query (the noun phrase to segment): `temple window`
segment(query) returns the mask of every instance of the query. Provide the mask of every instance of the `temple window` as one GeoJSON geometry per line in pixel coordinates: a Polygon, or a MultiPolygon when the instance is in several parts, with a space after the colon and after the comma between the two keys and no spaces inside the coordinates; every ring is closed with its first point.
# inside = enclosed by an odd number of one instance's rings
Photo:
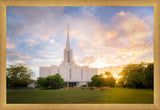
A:
{"type": "Polygon", "coordinates": [[[69,55],[69,50],[68,53],[68,64],[70,62],[69,55]]]}
{"type": "Polygon", "coordinates": [[[69,70],[69,77],[71,80],[72,75],[71,77],[71,67],[69,70]]]}
{"type": "Polygon", "coordinates": [[[81,80],[83,77],[83,70],[81,68],[81,80]]]}
{"type": "Polygon", "coordinates": [[[58,69],[58,75],[59,73],[59,67],[58,69]]]}

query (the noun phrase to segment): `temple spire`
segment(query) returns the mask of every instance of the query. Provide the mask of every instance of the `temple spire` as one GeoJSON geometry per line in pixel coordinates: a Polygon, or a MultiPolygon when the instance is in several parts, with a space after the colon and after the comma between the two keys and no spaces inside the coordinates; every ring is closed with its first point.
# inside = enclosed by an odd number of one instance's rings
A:
{"type": "Polygon", "coordinates": [[[69,23],[67,26],[67,37],[66,48],[69,49],[70,47],[69,34],[69,23]]]}

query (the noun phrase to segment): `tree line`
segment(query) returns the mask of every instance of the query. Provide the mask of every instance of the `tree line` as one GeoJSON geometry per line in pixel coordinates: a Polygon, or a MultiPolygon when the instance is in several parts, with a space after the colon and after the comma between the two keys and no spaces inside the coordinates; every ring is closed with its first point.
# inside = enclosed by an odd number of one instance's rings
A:
{"type": "MultiPolygon", "coordinates": [[[[89,84],[90,87],[103,87],[107,86],[114,87],[116,86],[121,87],[140,88],[142,88],[153,89],[154,75],[154,64],[152,63],[142,63],[144,62],[137,64],[129,64],[125,66],[119,74],[121,77],[117,82],[112,73],[110,72],[101,73],[100,75],[95,75],[91,78],[91,82],[89,84]]],[[[36,81],[32,80],[31,77],[33,74],[32,70],[25,65],[21,64],[17,64],[15,65],[10,65],[7,69],[7,77],[6,75],[7,81],[7,87],[13,87],[11,88],[22,87],[26,87],[31,83],[36,82],[37,87],[47,88],[56,89],[61,88],[65,86],[65,83],[62,77],[58,74],[52,76],[44,77],[38,77],[36,81]]]]}
{"type": "Polygon", "coordinates": [[[144,88],[153,89],[154,75],[154,64],[152,63],[145,63],[143,62],[139,64],[129,64],[122,69],[121,73],[118,74],[122,76],[122,78],[118,80],[118,84],[117,85],[121,87],[125,87],[138,88],[144,88]]]}
{"type": "Polygon", "coordinates": [[[62,77],[58,74],[52,76],[44,77],[38,77],[36,81],[31,78],[32,74],[33,76],[33,72],[30,68],[23,64],[14,64],[16,65],[11,65],[8,67],[7,68],[7,73],[6,77],[7,83],[7,87],[12,88],[21,88],[26,87],[30,84],[33,83],[37,86],[35,87],[46,88],[56,89],[61,88],[65,86],[65,83],[62,77]]]}

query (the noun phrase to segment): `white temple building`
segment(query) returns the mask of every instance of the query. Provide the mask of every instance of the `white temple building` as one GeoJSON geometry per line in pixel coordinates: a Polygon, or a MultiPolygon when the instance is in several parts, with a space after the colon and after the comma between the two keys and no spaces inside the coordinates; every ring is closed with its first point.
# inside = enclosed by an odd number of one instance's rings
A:
{"type": "Polygon", "coordinates": [[[97,74],[98,74],[98,69],[96,68],[90,68],[87,66],[80,66],[76,64],[73,60],[73,54],[72,50],[70,46],[69,35],[69,24],[67,27],[67,35],[66,48],[64,50],[64,59],[60,65],[59,66],[55,65],[51,65],[50,67],[42,67],[44,66],[39,67],[40,77],[46,77],[50,75],[60,74],[62,78],[63,78],[66,83],[66,86],[69,87],[81,87],[83,85],[88,85],[89,82],[91,82],[91,77],[97,74]]]}

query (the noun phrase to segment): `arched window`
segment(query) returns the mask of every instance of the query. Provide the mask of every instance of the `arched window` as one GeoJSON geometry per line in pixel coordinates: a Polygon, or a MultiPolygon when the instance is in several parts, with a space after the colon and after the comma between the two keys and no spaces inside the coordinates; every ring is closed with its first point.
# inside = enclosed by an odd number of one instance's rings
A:
{"type": "Polygon", "coordinates": [[[72,78],[71,73],[71,67],[69,70],[69,78],[71,79],[72,78]]]}
{"type": "Polygon", "coordinates": [[[81,79],[83,79],[83,70],[81,68],[81,79]]]}
{"type": "Polygon", "coordinates": [[[70,62],[69,55],[69,50],[68,53],[68,64],[70,62]]]}
{"type": "Polygon", "coordinates": [[[58,69],[58,75],[59,73],[59,67],[58,69]]]}

